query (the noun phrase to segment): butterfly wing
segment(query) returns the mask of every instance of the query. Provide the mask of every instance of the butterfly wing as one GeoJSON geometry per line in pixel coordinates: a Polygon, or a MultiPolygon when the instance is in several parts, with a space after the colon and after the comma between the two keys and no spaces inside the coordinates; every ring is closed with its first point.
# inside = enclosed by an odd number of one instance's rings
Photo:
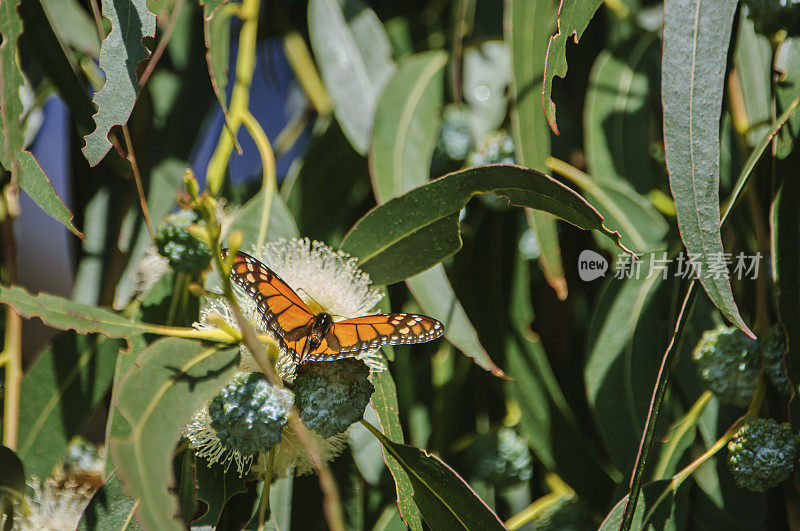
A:
{"type": "Polygon", "coordinates": [[[363,316],[334,323],[318,347],[306,355],[304,361],[327,361],[356,356],[363,352],[374,349],[386,344],[396,345],[428,342],[441,336],[444,332],[444,326],[437,320],[423,315],[395,313],[363,316]]]}
{"type": "Polygon", "coordinates": [[[312,325],[313,313],[294,291],[275,273],[259,261],[246,253],[238,252],[234,258],[231,276],[232,280],[254,299],[265,324],[282,347],[290,352],[294,358],[299,351],[297,343],[307,337],[312,325]]]}

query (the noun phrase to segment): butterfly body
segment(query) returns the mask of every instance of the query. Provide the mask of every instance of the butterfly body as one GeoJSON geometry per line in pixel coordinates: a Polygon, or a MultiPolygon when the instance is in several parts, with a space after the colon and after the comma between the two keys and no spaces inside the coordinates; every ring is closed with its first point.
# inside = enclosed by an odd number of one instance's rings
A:
{"type": "Polygon", "coordinates": [[[307,361],[329,361],[350,357],[357,357],[361,354],[378,348],[385,344],[405,344],[426,342],[440,337],[444,331],[443,325],[435,319],[422,315],[398,313],[368,315],[336,322],[328,312],[314,313],[280,277],[258,260],[242,252],[238,252],[234,258],[231,279],[253,298],[264,322],[283,350],[289,353],[297,365],[307,361]]]}

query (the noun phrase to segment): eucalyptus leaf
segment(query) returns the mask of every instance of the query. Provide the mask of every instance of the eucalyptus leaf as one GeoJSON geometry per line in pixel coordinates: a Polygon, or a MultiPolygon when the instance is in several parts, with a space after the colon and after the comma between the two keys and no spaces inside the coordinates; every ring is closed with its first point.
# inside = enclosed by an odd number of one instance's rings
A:
{"type": "Polygon", "coordinates": [[[391,47],[389,39],[377,15],[365,4],[358,0],[311,0],[308,5],[308,22],[311,44],[323,79],[333,102],[335,114],[345,134],[355,149],[363,154],[368,151],[373,125],[374,115],[380,93],[396,68],[391,56],[391,47]]]}
{"type": "Polygon", "coordinates": [[[122,340],[93,335],[81,335],[70,331],[59,334],[44,350],[33,365],[27,370],[22,383],[17,453],[25,464],[28,474],[43,478],[48,477],[56,465],[64,455],[68,445],[74,436],[78,435],[91,414],[107,394],[113,379],[117,353],[125,346],[122,340]]]}
{"type": "MultiPolygon", "coordinates": [[[[675,529],[671,526],[665,527],[669,523],[672,512],[674,494],[669,487],[669,480],[663,480],[644,485],[640,502],[637,505],[633,520],[632,529],[646,529],[652,527],[658,529],[675,529]]],[[[608,531],[621,529],[620,528],[627,498],[627,495],[618,502],[607,516],[598,531],[608,531]]]]}
{"type": "Polygon", "coordinates": [[[743,320],[734,300],[728,275],[718,275],[709,270],[709,262],[723,253],[720,231],[719,180],[720,147],[719,130],[728,48],[737,2],[733,0],[666,0],[665,5],[662,98],[664,113],[664,138],[667,164],[681,237],[688,252],[696,256],[698,279],[712,301],[725,317],[749,336],[755,337],[743,320]]]}
{"type": "Polygon", "coordinates": [[[547,211],[585,230],[597,229],[610,238],[623,250],[628,250],[620,243],[620,235],[605,228],[601,215],[579,195],[561,183],[539,172],[512,165],[488,165],[449,174],[428,183],[371,210],[352,227],[341,246],[345,251],[359,258],[359,265],[369,273],[377,284],[390,284],[424,271],[460,249],[461,245],[457,213],[475,194],[491,192],[509,199],[512,204],[547,211]]]}
{"type": "Polygon", "coordinates": [[[434,529],[505,529],[503,523],[497,516],[455,471],[437,457],[415,447],[393,442],[374,428],[370,427],[372,432],[381,442],[388,453],[394,457],[408,475],[414,490],[414,499],[427,524],[434,529]]]}
{"type": "MultiPolygon", "coordinates": [[[[385,435],[388,439],[396,443],[403,443],[403,431],[400,421],[395,384],[389,371],[382,371],[372,374],[372,380],[375,390],[371,398],[371,402],[378,416],[379,424],[385,435]]],[[[413,500],[414,489],[404,469],[393,456],[384,451],[384,460],[395,481],[397,497],[397,505],[403,520],[410,529],[417,531],[422,529],[419,510],[413,500]]]]}
{"type": "Polygon", "coordinates": [[[542,99],[544,110],[551,128],[557,134],[559,133],[556,123],[556,113],[555,104],[552,100],[552,87],[554,76],[565,78],[567,71],[566,48],[569,39],[574,36],[575,44],[579,41],[598,8],[602,5],[602,0],[576,0],[571,2],[562,2],[559,9],[558,18],[558,32],[551,37],[548,46],[545,60],[542,99]]]}
{"type": "MultiPolygon", "coordinates": [[[[517,160],[522,166],[545,172],[547,159],[550,155],[550,131],[542,111],[541,90],[544,68],[544,60],[555,17],[555,6],[553,0],[512,0],[506,8],[505,39],[512,53],[512,80],[511,87],[512,105],[509,112],[517,160]]],[[[556,220],[552,215],[539,211],[529,211],[528,220],[537,237],[540,249],[538,259],[548,283],[562,300],[567,297],[567,287],[558,239],[556,220]]]]}
{"type": "Polygon", "coordinates": [[[222,511],[226,503],[232,498],[238,494],[247,492],[244,480],[237,472],[218,463],[210,464],[202,458],[198,458],[196,470],[197,486],[197,498],[205,503],[207,509],[191,524],[195,526],[209,526],[213,528],[217,526],[222,511]]]}
{"type": "Polygon", "coordinates": [[[138,521],[145,527],[163,529],[183,529],[182,525],[174,517],[178,512],[177,498],[169,490],[173,482],[170,463],[175,445],[189,420],[233,375],[237,367],[239,347],[222,349],[214,346],[208,347],[199,342],[176,338],[165,338],[155,342],[141,354],[122,379],[114,401],[117,411],[132,428],[127,437],[112,437],[110,442],[112,455],[119,472],[129,491],[139,502],[136,512],[138,521]]]}
{"type": "Polygon", "coordinates": [[[97,307],[79,303],[60,297],[43,293],[34,296],[21,287],[8,287],[0,285],[0,303],[6,304],[14,308],[21,316],[26,318],[37,317],[51,327],[66,330],[72,329],[79,333],[100,332],[112,338],[117,338],[140,334],[147,332],[149,328],[108,310],[97,307]]]}
{"type": "Polygon", "coordinates": [[[95,94],[92,102],[98,107],[94,119],[97,128],[85,138],[86,143],[82,151],[91,166],[98,164],[112,147],[107,137],[113,126],[126,124],[138,95],[139,87],[136,69],[140,61],[149,57],[149,52],[142,43],[143,37],[155,37],[155,14],[148,10],[146,0],[129,0],[123,3],[113,0],[102,0],[102,14],[111,22],[111,31],[102,42],[100,53],[100,67],[105,73],[105,83],[100,91],[95,94]]]}
{"type": "Polygon", "coordinates": [[[0,470],[3,470],[3,474],[0,474],[0,517],[2,517],[5,506],[3,502],[5,497],[21,502],[25,508],[26,476],[22,462],[13,450],[3,445],[0,445],[0,470]]]}

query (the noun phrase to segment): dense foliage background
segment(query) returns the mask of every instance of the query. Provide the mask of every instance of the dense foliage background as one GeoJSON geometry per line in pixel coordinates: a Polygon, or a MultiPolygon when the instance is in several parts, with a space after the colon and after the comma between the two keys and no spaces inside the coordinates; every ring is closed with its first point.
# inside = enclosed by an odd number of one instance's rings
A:
{"type": "Polygon", "coordinates": [[[0,455],[0,498],[7,525],[35,526],[30,514],[50,507],[31,492],[87,500],[47,522],[89,528],[209,526],[288,529],[491,528],[788,528],[800,521],[796,473],[800,326],[800,112],[800,4],[765,0],[564,0],[362,2],[358,0],[0,0],[0,81],[2,185],[3,443],[0,455]],[[308,237],[352,254],[386,295],[380,309],[427,314],[445,323],[445,338],[434,343],[383,348],[390,370],[370,375],[376,389],[364,417],[387,437],[355,423],[343,454],[310,475],[274,479],[204,462],[181,436],[188,420],[230,381],[242,341],[257,350],[246,329],[208,333],[191,328],[208,296],[202,287],[212,267],[153,271],[154,239],[177,208],[193,208],[199,215],[186,241],[204,241],[222,271],[221,247],[249,248],[282,238],[308,237]],[[703,333],[725,324],[733,346],[703,333]],[[790,424],[752,424],[752,416],[790,424]]]}

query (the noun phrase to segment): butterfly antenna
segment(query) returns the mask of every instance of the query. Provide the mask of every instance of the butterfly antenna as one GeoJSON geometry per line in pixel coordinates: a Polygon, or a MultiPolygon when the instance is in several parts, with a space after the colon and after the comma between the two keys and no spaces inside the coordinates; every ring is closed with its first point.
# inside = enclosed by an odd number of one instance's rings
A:
{"type": "MultiPolygon", "coordinates": [[[[302,288],[299,288],[295,291],[302,292],[317,305],[317,307],[324,310],[324,307],[317,301],[313,297],[309,292],[302,288]]],[[[330,314],[334,316],[339,314],[330,314]]]]}

